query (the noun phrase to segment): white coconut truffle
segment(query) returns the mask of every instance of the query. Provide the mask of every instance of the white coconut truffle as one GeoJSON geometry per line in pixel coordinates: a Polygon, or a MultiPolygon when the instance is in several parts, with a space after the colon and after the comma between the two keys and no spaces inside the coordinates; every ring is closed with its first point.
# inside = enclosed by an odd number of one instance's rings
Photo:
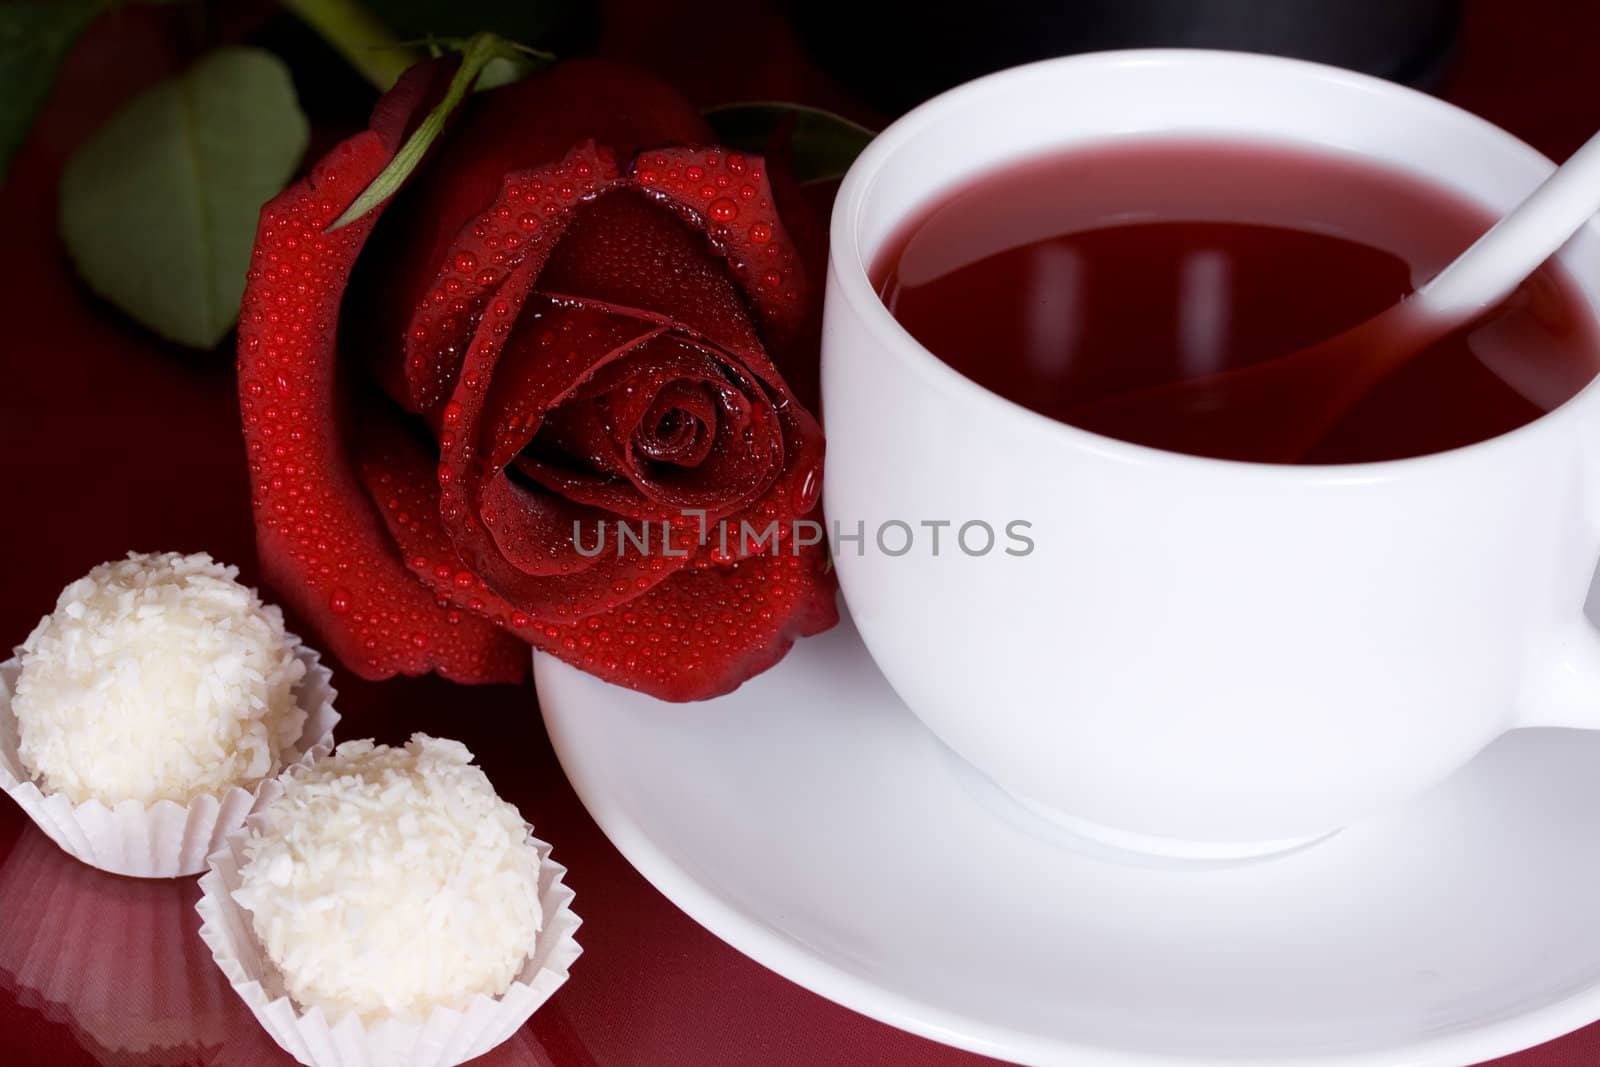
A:
{"type": "Polygon", "coordinates": [[[280,771],[302,732],[307,713],[296,704],[294,689],[306,671],[296,654],[300,639],[285,631],[281,612],[236,580],[237,568],[216,563],[208,554],[130,554],[126,560],[104,563],[62,590],[53,613],[43,618],[20,648],[20,666],[12,707],[18,724],[20,762],[44,791],[65,793],[74,803],[171,800],[183,804],[201,793],[219,793],[234,785],[249,788],[280,771]]]}
{"type": "Polygon", "coordinates": [[[236,901],[251,913],[253,929],[293,1000],[304,1009],[321,1008],[331,1023],[353,1012],[367,1024],[386,1017],[421,1022],[436,1006],[464,1010],[475,994],[498,996],[507,990],[534,948],[542,919],[538,888],[540,858],[517,808],[500,799],[464,744],[417,734],[402,749],[375,745],[369,740],[347,742],[303,772],[287,777],[283,794],[262,808],[245,846],[236,901]]]}

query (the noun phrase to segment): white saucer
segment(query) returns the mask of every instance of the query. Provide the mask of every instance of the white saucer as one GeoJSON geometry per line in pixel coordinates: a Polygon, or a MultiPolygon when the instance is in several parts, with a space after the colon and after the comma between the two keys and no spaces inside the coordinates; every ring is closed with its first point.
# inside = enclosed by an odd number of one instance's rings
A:
{"type": "Polygon", "coordinates": [[[536,656],[536,680],[546,723],[564,768],[590,812],[627,859],[687,914],[733,946],[787,978],[864,1014],[942,1042],[1025,1063],[1087,1065],[1288,1064],[1458,1067],[1534,1045],[1600,1018],[1600,733],[1526,731],[1510,734],[1449,783],[1408,808],[1285,856],[1253,863],[1182,869],[1107,860],[1019,807],[928,735],[879,676],[848,620],[826,635],[801,642],[778,667],[724,698],[697,705],[667,705],[591,678],[545,655],[536,656]]]}

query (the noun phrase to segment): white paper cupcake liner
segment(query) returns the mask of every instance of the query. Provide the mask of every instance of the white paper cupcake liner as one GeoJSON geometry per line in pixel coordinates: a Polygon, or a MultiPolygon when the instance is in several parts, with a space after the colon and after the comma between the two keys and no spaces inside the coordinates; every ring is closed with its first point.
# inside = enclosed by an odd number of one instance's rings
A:
{"type": "MultiPolygon", "coordinates": [[[[436,1007],[424,1021],[382,1020],[369,1025],[352,1013],[330,1022],[320,1007],[302,1011],[287,995],[282,979],[254,933],[249,912],[234,900],[252,819],[225,837],[223,845],[210,859],[210,870],[200,880],[202,896],[196,908],[202,919],[200,933],[222,971],[271,1038],[285,1051],[306,1067],[451,1067],[482,1055],[508,1040],[568,978],[570,966],[582,951],[573,935],[581,922],[569,906],[575,895],[562,881],[567,869],[550,859],[551,846],[534,837],[540,859],[539,884],[543,924],[534,950],[504,995],[474,995],[465,1011],[436,1007]]],[[[262,807],[282,793],[282,783],[275,779],[261,789],[262,807]]]]}
{"type": "Polygon", "coordinates": [[[97,1061],[112,1067],[173,1067],[193,1063],[243,1028],[252,1029],[247,1012],[217,970],[193,923],[193,906],[200,892],[193,881],[128,880],[95,870],[64,854],[44,835],[27,828],[0,868],[0,983],[19,1003],[71,1028],[97,1061]]]}
{"type": "MultiPolygon", "coordinates": [[[[169,878],[194,875],[206,870],[206,858],[218,848],[226,834],[240,825],[253,808],[258,791],[232,787],[221,794],[200,794],[184,805],[167,799],[148,804],[128,799],[109,807],[97,799],[75,804],[63,793],[45,793],[29,777],[19,757],[20,738],[11,700],[21,663],[14,657],[0,665],[0,787],[20,805],[38,827],[70,855],[101,870],[130,877],[169,878]]],[[[311,759],[317,751],[331,748],[333,729],[340,717],[333,707],[332,672],[320,663],[319,654],[301,644],[295,652],[307,670],[294,689],[297,703],[308,713],[300,741],[287,755],[290,765],[311,759]]]]}
{"type": "MultiPolygon", "coordinates": [[[[206,1067],[263,1067],[292,1064],[293,1060],[275,1045],[271,1037],[246,1017],[244,1026],[237,1028],[227,1041],[214,1051],[208,1051],[202,1059],[206,1067]]],[[[555,1058],[546,1049],[532,1027],[525,1025],[499,1046],[471,1062],[471,1067],[558,1067],[555,1058]]],[[[239,1013],[245,1014],[245,1006],[238,1002],[239,1013]]],[[[237,1002],[231,991],[227,994],[237,1002]]]]}

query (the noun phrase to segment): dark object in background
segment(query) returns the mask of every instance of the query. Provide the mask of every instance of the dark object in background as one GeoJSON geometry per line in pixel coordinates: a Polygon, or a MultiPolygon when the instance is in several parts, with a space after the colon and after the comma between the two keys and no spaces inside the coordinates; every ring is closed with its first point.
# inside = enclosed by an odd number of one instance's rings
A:
{"type": "Polygon", "coordinates": [[[1140,47],[1218,48],[1281,54],[1343,66],[1427,89],[1440,79],[1459,24],[1460,0],[1030,0],[979,0],[961,4],[908,0],[786,0],[783,6],[809,53],[828,71],[879,109],[895,114],[963,81],[1010,66],[1069,53],[1140,47]]]}

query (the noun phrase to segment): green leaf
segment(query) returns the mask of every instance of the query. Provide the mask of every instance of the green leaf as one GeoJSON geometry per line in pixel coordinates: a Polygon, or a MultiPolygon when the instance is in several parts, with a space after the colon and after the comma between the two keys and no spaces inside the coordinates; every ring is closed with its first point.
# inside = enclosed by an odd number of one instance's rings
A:
{"type": "Polygon", "coordinates": [[[0,181],[4,177],[12,157],[23,142],[34,119],[47,98],[61,64],[78,37],[104,6],[106,0],[64,0],[54,3],[17,3],[0,6],[0,86],[5,86],[0,95],[0,181]]]}
{"type": "Polygon", "coordinates": [[[507,42],[492,34],[479,34],[467,40],[460,64],[442,99],[422,121],[392,159],[340,217],[326,228],[331,232],[358,220],[396,192],[420,163],[428,149],[441,132],[448,117],[460,103],[489,62],[506,51],[507,42]]]}
{"type": "Polygon", "coordinates": [[[873,131],[833,113],[820,109],[782,102],[742,102],[707,110],[706,118],[724,146],[754,153],[765,152],[772,137],[782,125],[792,120],[792,155],[796,180],[803,182],[828,180],[840,177],[875,135],[873,131]]]}
{"type": "Polygon", "coordinates": [[[164,81],[132,100],[75,151],[62,176],[59,222],[65,244],[83,277],[98,293],[159,334],[192,347],[211,349],[223,339],[237,316],[261,205],[285,186],[305,150],[310,128],[299,108],[287,68],[272,54],[257,49],[229,48],[213,52],[183,76],[164,81]]]}

